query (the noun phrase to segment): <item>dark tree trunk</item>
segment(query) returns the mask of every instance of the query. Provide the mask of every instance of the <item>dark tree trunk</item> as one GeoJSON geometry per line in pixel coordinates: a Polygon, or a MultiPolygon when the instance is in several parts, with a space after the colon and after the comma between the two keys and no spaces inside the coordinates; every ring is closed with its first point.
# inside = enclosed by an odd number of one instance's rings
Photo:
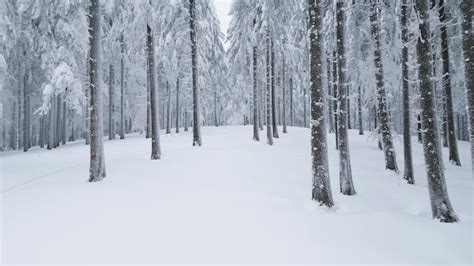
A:
{"type": "Polygon", "coordinates": [[[275,138],[279,138],[277,123],[276,108],[276,97],[275,76],[275,56],[274,45],[273,36],[271,36],[271,49],[270,47],[271,55],[271,107],[272,127],[273,133],[273,137],[275,138]]]}
{"type": "Polygon", "coordinates": [[[101,21],[100,0],[91,0],[90,13],[90,25],[89,29],[90,43],[90,55],[89,59],[90,69],[90,117],[90,138],[91,142],[90,147],[90,165],[89,182],[96,182],[101,180],[106,176],[103,143],[103,106],[102,93],[100,81],[101,51],[101,21]]]}
{"type": "Polygon", "coordinates": [[[175,123],[176,133],[179,133],[179,126],[180,108],[179,96],[180,92],[180,78],[178,73],[176,81],[176,109],[175,123]]]}
{"type": "Polygon", "coordinates": [[[333,114],[334,114],[333,102],[332,97],[333,97],[331,79],[332,78],[331,73],[331,60],[328,54],[326,68],[327,66],[327,83],[328,89],[327,93],[328,97],[328,105],[329,133],[333,133],[334,131],[334,118],[333,114]]]}
{"type": "MultiPolygon", "coordinates": [[[[29,76],[28,75],[28,71],[25,62],[23,81],[23,150],[24,152],[28,151],[30,144],[30,127],[29,108],[29,97],[28,80],[29,76]]],[[[26,55],[26,50],[25,53],[26,55]]]]}
{"type": "Polygon", "coordinates": [[[283,57],[283,61],[282,80],[282,119],[283,133],[288,133],[286,119],[286,64],[285,60],[283,57]]]}
{"type": "Polygon", "coordinates": [[[193,104],[193,146],[201,146],[202,144],[201,134],[200,127],[200,118],[199,95],[198,81],[197,56],[197,45],[195,25],[195,0],[189,0],[190,24],[190,39],[191,43],[192,75],[193,104]]]}
{"type": "MultiPolygon", "coordinates": [[[[67,118],[67,106],[66,99],[65,95],[64,95],[62,103],[62,115],[61,132],[62,130],[61,137],[62,146],[66,144],[67,130],[67,122],[66,124],[67,118]]],[[[67,87],[66,90],[67,92],[67,87]]]]}
{"type": "Polygon", "coordinates": [[[333,105],[335,110],[333,112],[334,117],[335,135],[335,146],[337,151],[339,148],[339,143],[338,124],[338,112],[337,108],[338,100],[338,87],[337,89],[338,84],[337,73],[338,73],[337,62],[337,55],[336,51],[333,51],[333,101],[333,105]]]}
{"type": "Polygon", "coordinates": [[[121,86],[120,91],[120,139],[124,139],[125,131],[125,100],[125,62],[124,58],[125,54],[125,46],[123,32],[120,38],[121,51],[120,74],[120,82],[121,86]]]}
{"type": "Polygon", "coordinates": [[[444,90],[445,98],[446,109],[447,131],[449,151],[449,158],[450,162],[457,166],[461,166],[457,145],[457,142],[455,134],[455,127],[453,105],[453,100],[451,84],[449,60],[448,34],[447,32],[445,8],[444,0],[439,0],[439,17],[441,24],[441,44],[443,64],[443,75],[442,82],[444,90]]]}
{"type": "Polygon", "coordinates": [[[408,29],[407,25],[408,17],[408,0],[402,0],[401,9],[401,13],[402,47],[402,94],[403,116],[403,135],[404,157],[404,178],[408,184],[414,184],[413,166],[412,157],[411,139],[410,128],[410,105],[409,84],[408,63],[408,29]]]}
{"type": "Polygon", "coordinates": [[[267,29],[266,44],[266,50],[267,48],[266,55],[266,122],[267,140],[267,144],[269,145],[273,145],[272,122],[272,105],[271,96],[272,92],[271,85],[271,64],[270,60],[271,56],[270,48],[271,50],[270,42],[270,38],[268,30],[267,29]]]}
{"type": "Polygon", "coordinates": [[[170,134],[171,132],[171,91],[168,80],[166,83],[167,95],[167,107],[166,114],[167,118],[166,125],[166,134],[170,134]]]}
{"type": "Polygon", "coordinates": [[[473,9],[472,0],[461,0],[461,9],[463,20],[462,19],[463,41],[463,50],[465,66],[466,88],[467,99],[468,105],[469,126],[470,130],[471,158],[471,162],[474,166],[474,63],[473,53],[474,45],[474,39],[472,35],[472,23],[473,9]]]}
{"type": "MultiPolygon", "coordinates": [[[[257,90],[257,46],[254,46],[253,49],[253,140],[255,141],[259,141],[258,116],[258,111],[257,90]]],[[[254,25],[256,23],[254,18],[254,25]]]]}
{"type": "Polygon", "coordinates": [[[362,87],[358,86],[358,98],[357,102],[358,108],[358,119],[359,135],[363,135],[364,134],[363,125],[362,108],[362,97],[361,88],[362,87]]]}
{"type": "Polygon", "coordinates": [[[150,89],[151,121],[151,136],[152,140],[151,159],[153,160],[157,160],[161,158],[161,151],[159,133],[158,99],[155,79],[156,75],[155,60],[155,53],[153,33],[151,27],[147,23],[147,42],[148,60],[149,64],[148,71],[150,89]]]}
{"type": "Polygon", "coordinates": [[[425,41],[430,38],[430,30],[428,8],[428,4],[427,0],[416,0],[416,5],[417,11],[420,17],[420,25],[419,23],[420,36],[417,43],[417,49],[419,69],[420,89],[420,100],[423,141],[424,154],[428,180],[428,184],[433,218],[438,219],[443,222],[456,222],[458,219],[452,207],[448,196],[443,169],[439,154],[439,146],[437,123],[434,94],[432,81],[433,75],[431,71],[430,63],[431,55],[429,42],[425,41]]]}
{"type": "Polygon", "coordinates": [[[344,26],[345,22],[344,5],[344,1],[337,1],[336,8],[336,17],[337,25],[336,29],[337,45],[337,54],[338,62],[337,66],[338,72],[338,79],[337,83],[338,93],[338,106],[337,110],[338,116],[338,138],[340,162],[340,192],[345,195],[355,195],[356,193],[353,183],[349,147],[347,121],[347,112],[348,104],[347,106],[346,77],[346,60],[345,49],[344,26]]]}
{"type": "Polygon", "coordinates": [[[40,118],[40,122],[39,139],[39,144],[40,148],[42,148],[44,147],[45,139],[45,118],[44,114],[41,114],[40,118]]]}
{"type": "Polygon", "coordinates": [[[421,116],[419,113],[417,116],[417,138],[419,143],[423,143],[422,136],[422,129],[421,120],[421,116]]]}
{"type": "Polygon", "coordinates": [[[294,98],[293,93],[293,79],[294,78],[290,77],[290,95],[290,126],[294,126],[294,106],[293,102],[294,98]]]}
{"type": "Polygon", "coordinates": [[[61,138],[61,95],[57,95],[59,96],[56,96],[56,101],[55,110],[56,114],[55,131],[55,142],[54,146],[55,148],[59,146],[61,138]]]}
{"type": "MultiPolygon", "coordinates": [[[[146,49],[147,57],[146,61],[147,77],[147,102],[146,100],[147,111],[146,120],[147,118],[146,125],[146,138],[151,138],[151,133],[152,129],[151,122],[151,114],[150,95],[150,74],[149,76],[150,69],[149,71],[150,65],[149,58],[148,53],[149,53],[148,49],[148,45],[146,45],[146,49]]],[[[147,40],[146,40],[147,42],[149,41],[147,40]]]]}
{"type": "Polygon", "coordinates": [[[113,102],[114,94],[114,83],[115,79],[114,74],[114,69],[113,65],[109,65],[109,111],[108,126],[109,140],[111,140],[115,138],[114,125],[114,100],[113,102]]]}
{"type": "Polygon", "coordinates": [[[328,165],[327,140],[325,118],[325,100],[322,79],[322,69],[321,24],[321,10],[320,1],[313,0],[309,0],[310,36],[310,69],[311,91],[311,143],[312,165],[312,199],[323,205],[330,207],[333,205],[328,165]]]}
{"type": "Polygon", "coordinates": [[[372,0],[371,11],[372,34],[374,39],[374,62],[376,70],[375,74],[377,83],[377,87],[378,109],[380,121],[380,131],[382,135],[383,147],[385,158],[385,168],[393,171],[398,172],[398,168],[396,160],[396,156],[391,131],[389,124],[389,115],[387,110],[386,94],[384,80],[384,71],[382,61],[382,56],[380,48],[379,13],[378,11],[377,0],[372,0]]]}

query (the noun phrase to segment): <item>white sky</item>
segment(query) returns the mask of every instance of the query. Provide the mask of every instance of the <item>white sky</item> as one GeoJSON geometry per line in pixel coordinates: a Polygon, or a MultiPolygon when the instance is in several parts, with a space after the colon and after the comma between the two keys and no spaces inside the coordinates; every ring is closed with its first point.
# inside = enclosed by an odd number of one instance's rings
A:
{"type": "MultiPolygon", "coordinates": [[[[228,29],[231,17],[227,14],[229,13],[232,0],[214,0],[215,8],[218,16],[220,20],[222,32],[227,35],[227,29],[228,29]]],[[[226,44],[225,47],[227,47],[226,44]]]]}

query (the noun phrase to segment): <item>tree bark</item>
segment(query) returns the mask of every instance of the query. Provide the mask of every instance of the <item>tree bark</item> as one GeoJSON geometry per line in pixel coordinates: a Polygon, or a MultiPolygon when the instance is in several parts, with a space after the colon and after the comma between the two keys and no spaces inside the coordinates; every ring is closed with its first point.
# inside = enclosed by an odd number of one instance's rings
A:
{"type": "Polygon", "coordinates": [[[180,90],[180,78],[178,73],[176,81],[176,112],[175,123],[176,133],[179,133],[179,126],[180,108],[179,96],[180,90]]]}
{"type": "MultiPolygon", "coordinates": [[[[256,141],[260,141],[259,137],[258,120],[258,110],[257,87],[257,46],[254,46],[253,49],[253,140],[256,141]]],[[[255,24],[255,18],[254,20],[254,26],[255,24]]]]}
{"type": "Polygon", "coordinates": [[[90,123],[90,136],[91,140],[90,149],[90,163],[89,182],[96,182],[101,180],[106,176],[103,143],[103,109],[102,90],[100,82],[101,50],[101,21],[100,0],[91,0],[90,13],[90,25],[89,29],[90,43],[90,56],[89,60],[90,68],[90,108],[91,112],[90,123]]]}
{"type": "Polygon", "coordinates": [[[380,47],[379,17],[378,12],[377,0],[372,0],[371,9],[371,15],[372,33],[374,40],[374,62],[376,70],[375,74],[377,83],[377,88],[378,108],[380,123],[380,131],[382,135],[383,147],[385,159],[385,168],[392,171],[398,172],[398,168],[396,160],[396,155],[389,123],[389,115],[387,111],[386,94],[384,80],[384,72],[380,47]]]}
{"type": "Polygon", "coordinates": [[[151,160],[157,160],[161,158],[161,151],[159,133],[159,128],[158,99],[155,82],[156,73],[155,62],[155,54],[153,33],[151,28],[149,24],[147,24],[147,42],[148,60],[149,64],[148,71],[150,90],[151,131],[152,144],[151,155],[151,160]]]}
{"type": "Polygon", "coordinates": [[[346,83],[346,65],[345,44],[344,29],[345,27],[344,0],[337,0],[336,7],[336,16],[337,26],[336,28],[338,64],[337,63],[338,75],[337,87],[338,89],[338,106],[337,110],[338,116],[338,135],[340,163],[340,192],[345,195],[355,195],[356,193],[353,183],[349,147],[347,114],[347,95],[345,81],[346,83]]]}
{"type": "MultiPolygon", "coordinates": [[[[29,97],[28,80],[29,76],[28,75],[28,71],[25,63],[24,69],[23,84],[23,150],[24,152],[28,151],[29,147],[30,139],[30,128],[29,107],[29,97]]],[[[26,57],[26,49],[24,52],[26,57]]]]}
{"type": "Polygon", "coordinates": [[[462,20],[463,42],[463,50],[465,66],[466,88],[468,107],[469,132],[471,148],[471,160],[473,166],[474,164],[474,66],[473,62],[474,40],[472,33],[472,24],[473,6],[471,0],[462,0],[461,3],[462,20]]]}
{"type": "Polygon", "coordinates": [[[267,144],[269,145],[273,145],[272,122],[272,115],[271,86],[271,55],[270,48],[271,50],[270,42],[270,38],[269,33],[267,28],[266,45],[266,50],[267,48],[266,55],[266,122],[267,140],[267,144]]]}
{"type": "Polygon", "coordinates": [[[197,63],[197,46],[195,24],[195,0],[189,0],[190,24],[190,36],[191,46],[192,80],[193,102],[193,146],[201,146],[202,144],[201,134],[200,127],[200,118],[199,95],[198,80],[197,73],[198,75],[197,63]]]}
{"type": "Polygon", "coordinates": [[[271,53],[271,108],[272,106],[271,111],[273,136],[273,138],[279,138],[277,123],[276,108],[276,97],[275,76],[275,59],[274,42],[273,37],[272,35],[270,39],[271,47],[270,49],[271,53]]]}
{"type": "Polygon", "coordinates": [[[333,81],[333,105],[335,110],[333,112],[334,117],[335,137],[335,145],[337,151],[339,148],[338,120],[338,110],[337,106],[338,102],[338,79],[337,72],[338,74],[337,61],[338,63],[336,50],[334,50],[333,53],[333,77],[332,75],[333,81]]]}
{"type": "Polygon", "coordinates": [[[283,133],[288,133],[287,127],[286,110],[286,65],[285,58],[283,58],[282,80],[282,119],[283,133]]]}
{"type": "Polygon", "coordinates": [[[114,80],[115,82],[114,73],[114,68],[112,64],[110,64],[109,67],[109,106],[108,129],[109,137],[108,135],[109,140],[111,140],[115,138],[114,125],[114,104],[113,100],[114,96],[114,80]]]}
{"type": "Polygon", "coordinates": [[[444,0],[439,0],[439,7],[438,9],[441,26],[441,43],[443,66],[443,75],[442,82],[444,90],[445,98],[446,109],[447,131],[448,142],[449,150],[449,159],[452,164],[459,166],[461,166],[457,145],[457,142],[455,134],[455,127],[453,105],[453,100],[450,75],[448,37],[447,31],[446,20],[445,7],[444,0]]]}
{"type": "Polygon", "coordinates": [[[322,80],[322,51],[321,42],[322,38],[321,29],[321,10],[320,1],[313,0],[309,0],[310,46],[310,69],[311,91],[311,143],[312,165],[312,199],[323,205],[330,207],[333,205],[329,174],[328,163],[327,142],[325,116],[325,98],[322,80]]]}
{"type": "Polygon", "coordinates": [[[120,139],[124,139],[125,131],[125,78],[125,59],[124,61],[125,53],[125,46],[123,32],[120,37],[121,54],[120,69],[121,67],[120,74],[120,85],[121,83],[120,92],[120,139]]]}
{"type": "Polygon", "coordinates": [[[401,9],[401,21],[402,53],[402,94],[403,116],[403,135],[404,157],[404,174],[403,178],[407,181],[408,184],[414,184],[413,166],[412,157],[411,137],[410,130],[410,103],[409,88],[408,59],[408,29],[407,25],[408,17],[408,0],[402,0],[401,9]]]}
{"type": "Polygon", "coordinates": [[[364,134],[363,125],[362,108],[362,97],[361,88],[359,84],[358,89],[358,98],[357,102],[358,108],[358,119],[359,135],[363,135],[364,134]]]}
{"type": "Polygon", "coordinates": [[[168,80],[166,83],[167,93],[167,107],[166,114],[167,118],[166,129],[166,134],[170,134],[171,132],[171,91],[168,80]]]}
{"type": "Polygon", "coordinates": [[[420,35],[417,42],[417,49],[419,69],[420,89],[420,100],[423,143],[425,162],[428,179],[428,183],[432,212],[433,218],[440,220],[442,222],[456,222],[458,219],[452,207],[448,196],[442,164],[439,155],[439,148],[440,148],[438,136],[437,121],[433,85],[431,81],[434,75],[431,71],[430,62],[431,56],[430,45],[427,41],[430,36],[430,28],[429,21],[428,4],[427,0],[416,0],[416,5],[417,11],[420,17],[420,23],[419,25],[420,35]]]}

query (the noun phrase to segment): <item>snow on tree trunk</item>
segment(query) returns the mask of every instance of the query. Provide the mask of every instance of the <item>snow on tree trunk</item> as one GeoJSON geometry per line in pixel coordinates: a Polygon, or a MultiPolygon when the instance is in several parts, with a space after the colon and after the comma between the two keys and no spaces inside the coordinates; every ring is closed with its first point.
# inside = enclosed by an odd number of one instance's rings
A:
{"type": "MultiPolygon", "coordinates": [[[[149,53],[148,48],[148,43],[146,45],[147,60],[146,58],[146,67],[147,71],[146,75],[147,79],[147,88],[146,115],[146,138],[151,138],[152,133],[151,118],[151,114],[150,95],[150,73],[149,69],[150,67],[150,63],[148,53],[149,53]]],[[[147,38],[145,42],[149,42],[147,38]]],[[[147,34],[147,37],[148,39],[148,35],[147,34]]]]}
{"type": "Polygon", "coordinates": [[[332,74],[333,84],[333,105],[335,110],[333,110],[334,116],[335,139],[335,146],[337,151],[339,148],[339,144],[338,123],[338,112],[337,108],[338,100],[338,79],[337,72],[338,74],[337,62],[338,64],[337,53],[335,49],[333,52],[333,70],[332,74]]]}
{"type": "Polygon", "coordinates": [[[403,135],[404,157],[404,174],[403,178],[407,181],[408,184],[414,184],[413,168],[412,155],[411,140],[410,125],[410,104],[409,87],[408,60],[408,29],[407,25],[408,17],[408,8],[412,6],[408,4],[408,0],[402,0],[401,9],[401,25],[402,51],[401,66],[402,64],[402,94],[403,116],[403,135]]]}
{"type": "MultiPolygon", "coordinates": [[[[258,102],[257,95],[257,48],[255,45],[253,48],[253,140],[258,141],[259,141],[258,116],[258,102]]],[[[255,21],[254,19],[254,23],[255,25],[255,21]]]]}
{"type": "MultiPolygon", "coordinates": [[[[23,82],[23,150],[24,152],[28,151],[29,147],[30,137],[30,129],[29,108],[29,92],[30,94],[28,87],[28,71],[25,63],[24,69],[23,82]]],[[[26,50],[25,53],[26,55],[26,50]]]]}
{"type": "Polygon", "coordinates": [[[178,73],[176,80],[176,107],[175,111],[176,111],[175,119],[175,123],[176,133],[179,133],[179,126],[180,108],[179,96],[180,92],[180,78],[178,73]]]}
{"type": "Polygon", "coordinates": [[[123,32],[120,37],[121,56],[120,65],[120,139],[124,139],[125,131],[125,119],[124,114],[125,110],[125,72],[125,58],[124,60],[125,52],[125,46],[123,32]]]}
{"type": "Polygon", "coordinates": [[[272,111],[271,90],[271,58],[270,60],[271,55],[270,48],[271,50],[270,42],[270,38],[268,30],[267,29],[266,40],[266,122],[267,140],[267,144],[269,145],[273,145],[272,122],[272,111]]]}
{"type": "Polygon", "coordinates": [[[166,134],[170,134],[171,132],[171,91],[168,80],[166,83],[167,95],[167,107],[166,114],[167,118],[166,125],[166,134]]]}
{"type": "Polygon", "coordinates": [[[151,160],[157,160],[161,158],[161,151],[159,133],[158,100],[155,82],[156,73],[155,62],[155,50],[154,46],[153,33],[151,27],[147,23],[147,47],[149,67],[148,70],[150,95],[151,129],[152,146],[151,153],[151,160]]]}
{"type": "Polygon", "coordinates": [[[100,0],[91,0],[90,13],[90,26],[89,30],[90,42],[90,56],[89,60],[90,68],[90,135],[91,142],[90,147],[90,163],[89,182],[94,182],[101,181],[106,176],[104,155],[103,142],[103,110],[102,89],[100,80],[101,76],[100,65],[101,67],[101,21],[100,0]]]}
{"type": "Polygon", "coordinates": [[[416,8],[420,18],[419,31],[420,29],[420,35],[417,42],[417,49],[419,69],[420,89],[420,100],[423,141],[424,154],[428,180],[428,185],[433,218],[440,220],[442,222],[456,222],[458,219],[452,207],[448,196],[443,167],[440,161],[439,152],[440,145],[439,144],[437,122],[437,117],[435,109],[435,101],[432,81],[433,75],[430,64],[431,54],[430,45],[427,41],[430,36],[430,30],[428,8],[428,0],[416,0],[416,8]]]}
{"type": "Polygon", "coordinates": [[[465,66],[466,87],[467,95],[469,122],[471,150],[471,162],[474,167],[474,72],[473,57],[474,43],[474,39],[472,33],[472,24],[473,6],[471,0],[461,0],[461,10],[463,18],[462,24],[463,36],[463,46],[465,66]]]}
{"type": "MultiPolygon", "coordinates": [[[[61,141],[62,145],[64,145],[66,144],[67,130],[66,119],[67,121],[67,104],[65,99],[66,97],[65,95],[64,98],[62,102],[62,115],[61,136],[61,141]]],[[[67,92],[67,87],[66,90],[67,92]]]]}
{"type": "Polygon", "coordinates": [[[328,163],[327,142],[325,116],[325,98],[322,79],[322,52],[321,41],[322,37],[321,30],[321,10],[320,1],[313,0],[309,0],[310,46],[310,61],[311,115],[311,144],[312,166],[312,199],[323,205],[330,207],[333,205],[329,174],[328,163]]]}
{"type": "Polygon", "coordinates": [[[338,77],[337,86],[338,90],[337,97],[338,101],[337,105],[338,121],[338,145],[340,160],[340,192],[345,195],[355,195],[356,193],[353,183],[349,148],[347,116],[347,112],[348,104],[347,106],[346,77],[346,64],[345,45],[344,26],[345,22],[344,5],[344,1],[338,0],[336,4],[336,17],[337,25],[336,29],[337,47],[337,54],[338,62],[337,66],[338,72],[338,77]]]}
{"type": "Polygon", "coordinates": [[[114,82],[115,80],[114,75],[115,73],[113,65],[111,65],[113,64],[109,65],[109,110],[108,125],[108,129],[109,137],[108,135],[109,140],[111,140],[115,138],[114,125],[114,100],[113,102],[114,94],[114,86],[115,86],[114,82]]]}
{"type": "Polygon", "coordinates": [[[449,150],[449,158],[450,162],[457,166],[461,166],[457,145],[457,142],[455,132],[455,126],[453,106],[453,100],[451,84],[450,67],[449,56],[448,37],[446,21],[445,6],[444,0],[439,0],[439,9],[438,9],[441,26],[441,43],[443,67],[442,84],[444,89],[446,109],[447,131],[448,142],[449,150]]]}
{"type": "Polygon", "coordinates": [[[293,100],[294,102],[293,89],[293,79],[294,78],[290,77],[290,86],[289,84],[290,90],[290,122],[290,126],[295,126],[294,121],[294,105],[293,100]]]}
{"type": "Polygon", "coordinates": [[[326,66],[327,76],[326,74],[328,90],[327,92],[328,98],[327,105],[328,103],[328,116],[329,122],[328,120],[329,128],[329,133],[334,133],[334,119],[333,112],[334,114],[332,95],[332,90],[331,77],[332,79],[331,72],[331,61],[328,54],[328,56],[326,62],[326,66]]]}
{"type": "Polygon", "coordinates": [[[191,53],[192,75],[192,87],[193,109],[193,146],[201,146],[202,144],[200,126],[200,116],[199,97],[198,78],[197,45],[196,35],[195,22],[196,16],[195,0],[189,0],[190,28],[191,53]]]}
{"type": "Polygon", "coordinates": [[[378,108],[380,123],[380,131],[382,135],[382,140],[385,159],[385,168],[392,171],[398,172],[398,168],[396,160],[396,155],[389,123],[390,123],[389,115],[387,110],[386,93],[384,77],[384,73],[380,43],[379,16],[378,11],[377,0],[372,0],[371,9],[371,14],[370,18],[372,27],[371,31],[374,39],[374,58],[376,83],[377,87],[378,108]]]}
{"type": "Polygon", "coordinates": [[[276,97],[275,76],[275,53],[273,36],[272,35],[270,40],[271,46],[270,50],[271,52],[271,108],[272,126],[273,134],[273,138],[279,138],[277,123],[276,110],[276,97]]]}

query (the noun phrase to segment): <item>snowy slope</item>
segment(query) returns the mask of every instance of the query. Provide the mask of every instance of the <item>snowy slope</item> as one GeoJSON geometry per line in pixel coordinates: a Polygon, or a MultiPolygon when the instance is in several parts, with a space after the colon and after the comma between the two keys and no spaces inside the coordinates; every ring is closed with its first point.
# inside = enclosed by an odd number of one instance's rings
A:
{"type": "MultiPolygon", "coordinates": [[[[431,215],[421,146],[414,142],[414,162],[416,185],[412,186],[401,181],[402,176],[384,171],[383,154],[366,136],[358,136],[355,131],[350,134],[353,176],[357,195],[350,197],[338,194],[338,157],[334,147],[334,135],[329,133],[331,182],[336,204],[334,211],[316,206],[310,199],[311,183],[309,129],[289,128],[289,134],[281,134],[273,147],[251,141],[251,127],[234,126],[215,128],[203,128],[203,147],[194,148],[189,132],[162,137],[163,159],[159,161],[149,160],[151,142],[136,134],[124,140],[105,141],[107,178],[101,183],[88,184],[88,148],[82,143],[75,143],[50,151],[42,150],[1,154],[2,228],[2,263],[196,263],[472,263],[472,222],[473,186],[468,143],[460,142],[461,168],[446,164],[449,193],[454,207],[461,220],[458,224],[443,224],[432,220],[431,215]]],[[[404,168],[400,141],[396,141],[399,167],[404,168]]]]}

